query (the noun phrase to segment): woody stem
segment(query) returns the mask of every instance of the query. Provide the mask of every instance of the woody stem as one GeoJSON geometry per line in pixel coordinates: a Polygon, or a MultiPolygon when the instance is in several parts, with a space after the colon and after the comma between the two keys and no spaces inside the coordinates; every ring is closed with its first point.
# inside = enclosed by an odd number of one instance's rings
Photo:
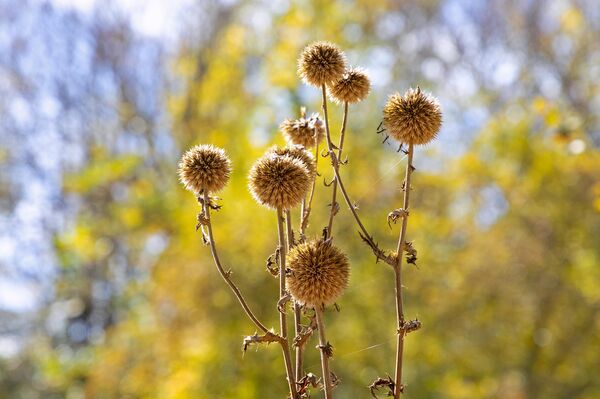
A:
{"type": "MultiPolygon", "coordinates": [[[[397,348],[396,353],[395,384],[394,399],[398,399],[403,391],[402,375],[404,340],[406,333],[404,329],[405,325],[403,305],[402,268],[402,264],[408,218],[408,213],[404,212],[402,219],[402,225],[400,230],[396,253],[397,258],[394,266],[395,280],[396,307],[397,325],[397,348]]],[[[405,173],[404,184],[403,210],[407,212],[409,207],[410,187],[410,183],[413,166],[412,165],[414,149],[412,142],[408,148],[408,160],[405,173]]]]}
{"type": "MultiPolygon", "coordinates": [[[[285,303],[284,308],[279,311],[281,344],[283,352],[286,370],[287,378],[292,398],[297,398],[296,380],[292,366],[292,362],[287,334],[287,325],[285,309],[285,303]]],[[[280,283],[279,288],[280,300],[285,297],[286,293],[285,270],[286,272],[286,246],[283,222],[283,212],[281,208],[277,208],[277,219],[279,246],[280,253],[279,276],[280,283]]]]}

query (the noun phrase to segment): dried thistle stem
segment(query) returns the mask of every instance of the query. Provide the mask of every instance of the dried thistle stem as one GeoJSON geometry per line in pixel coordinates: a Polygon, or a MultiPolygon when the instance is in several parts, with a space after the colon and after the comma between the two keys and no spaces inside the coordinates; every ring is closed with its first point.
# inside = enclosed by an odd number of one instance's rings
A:
{"type": "MultiPolygon", "coordinates": [[[[396,264],[394,264],[397,323],[397,344],[396,357],[394,398],[398,399],[403,391],[402,376],[403,356],[404,338],[406,334],[405,327],[403,304],[402,271],[402,260],[408,220],[408,213],[406,212],[402,216],[402,225],[400,230],[396,253],[396,264]]],[[[414,148],[411,142],[408,147],[408,159],[405,173],[403,207],[405,211],[409,210],[410,186],[411,175],[413,169],[412,165],[414,148]]]]}
{"type": "MultiPolygon", "coordinates": [[[[362,222],[354,204],[350,198],[342,180],[338,169],[333,168],[336,180],[338,184],[343,197],[361,231],[359,233],[361,237],[372,250],[377,259],[385,261],[388,264],[393,267],[395,264],[395,258],[392,256],[387,254],[382,250],[379,247],[367,230],[362,222]]],[[[339,162],[334,152],[332,150],[329,154],[332,158],[332,162],[335,163],[339,162]]]]}
{"type": "MultiPolygon", "coordinates": [[[[302,379],[303,373],[303,353],[304,345],[300,344],[295,347],[295,372],[296,380],[302,379]]],[[[294,246],[293,233],[291,214],[290,210],[286,210],[286,221],[288,252],[294,246]]],[[[302,330],[301,321],[301,306],[294,300],[294,313],[295,335],[296,337],[300,335],[302,330]]]]}
{"type": "Polygon", "coordinates": [[[310,193],[308,197],[308,203],[306,202],[306,198],[302,201],[301,208],[300,234],[300,239],[304,241],[305,235],[305,231],[308,225],[309,215],[310,217],[311,208],[315,190],[316,180],[318,173],[319,146],[319,139],[318,134],[315,134],[315,170],[316,172],[314,176],[310,193]]]}
{"type": "MultiPolygon", "coordinates": [[[[322,85],[322,108],[323,112],[326,131],[326,138],[328,149],[328,154],[331,158],[332,162],[332,166],[334,170],[335,176],[337,176],[337,170],[336,166],[335,157],[331,155],[334,154],[329,125],[328,115],[327,100],[327,89],[325,84],[322,85]]],[[[332,223],[333,216],[335,209],[333,202],[331,205],[330,217],[330,221],[328,225],[327,234],[327,238],[331,237],[331,231],[329,227],[332,223]]],[[[335,177],[335,181],[337,181],[337,177],[335,177]]],[[[337,188],[334,186],[334,190],[337,188]]],[[[334,193],[335,196],[335,190],[334,193]]]]}
{"type": "MultiPolygon", "coordinates": [[[[294,373],[287,334],[287,324],[285,307],[279,311],[280,327],[280,335],[282,339],[281,343],[284,356],[287,378],[292,398],[297,398],[296,379],[294,373]]],[[[279,287],[280,301],[286,296],[286,284],[285,280],[286,266],[286,245],[283,222],[283,212],[281,208],[277,208],[277,217],[278,235],[280,254],[279,277],[280,283],[279,287]]]]}
{"type": "MultiPolygon", "coordinates": [[[[339,209],[339,206],[336,202],[338,181],[337,176],[340,173],[335,173],[335,179],[333,183],[332,194],[331,208],[329,220],[328,229],[327,227],[328,238],[332,236],[333,220],[339,209]]],[[[340,137],[338,146],[337,161],[338,162],[334,162],[333,168],[338,172],[342,153],[346,128],[348,112],[348,102],[344,102],[344,109],[342,125],[340,133],[340,137]]]]}
{"type": "Polygon", "coordinates": [[[319,337],[319,346],[321,358],[321,362],[324,386],[325,395],[325,399],[333,399],[333,390],[331,378],[331,374],[329,366],[329,355],[328,351],[329,343],[326,338],[326,334],[325,329],[323,318],[323,309],[319,306],[315,306],[315,313],[319,337]]]}
{"type": "MultiPolygon", "coordinates": [[[[282,347],[286,369],[286,373],[291,397],[297,399],[297,391],[295,382],[295,378],[293,374],[289,345],[286,337],[282,335],[275,335],[261,323],[248,306],[244,298],[239,289],[230,278],[231,271],[226,272],[223,268],[219,258],[215,243],[210,215],[209,195],[205,190],[203,197],[202,205],[208,234],[208,240],[213,258],[216,266],[220,274],[231,289],[241,305],[249,319],[254,323],[257,328],[267,335],[271,334],[276,336],[276,339],[282,347]]],[[[283,316],[285,320],[285,314],[283,316]]]]}
{"type": "MultiPolygon", "coordinates": [[[[354,205],[349,196],[340,177],[339,168],[339,158],[335,154],[331,140],[328,117],[327,104],[326,86],[322,84],[322,107],[324,116],[326,131],[326,137],[328,148],[328,155],[330,156],[333,168],[335,180],[334,194],[335,197],[338,184],[347,205],[350,209],[353,216],[362,231],[361,237],[371,248],[378,260],[381,259],[393,267],[395,263],[392,256],[387,255],[378,246],[366,229],[359,216],[354,205]]],[[[348,103],[345,101],[345,106],[342,133],[340,139],[339,155],[341,155],[347,117],[347,111],[348,103]]],[[[331,235],[332,215],[335,210],[333,204],[330,216],[330,224],[327,231],[328,237],[331,235]]]]}
{"type": "Polygon", "coordinates": [[[205,191],[203,195],[203,203],[202,205],[208,233],[208,240],[213,258],[220,275],[228,285],[238,300],[244,311],[248,317],[255,325],[259,329],[264,333],[268,333],[270,331],[258,319],[251,310],[236,284],[230,279],[231,271],[226,271],[224,270],[220,261],[213,236],[213,232],[210,214],[209,197],[207,192],[205,191]]]}

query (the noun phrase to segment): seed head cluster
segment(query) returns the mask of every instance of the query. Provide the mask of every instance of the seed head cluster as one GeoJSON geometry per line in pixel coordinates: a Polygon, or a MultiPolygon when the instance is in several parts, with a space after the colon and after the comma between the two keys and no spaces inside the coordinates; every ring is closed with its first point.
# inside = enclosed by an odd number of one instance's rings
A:
{"type": "Polygon", "coordinates": [[[286,147],[280,147],[274,146],[266,153],[271,153],[280,156],[284,156],[286,155],[296,159],[300,160],[309,172],[309,176],[311,180],[315,178],[316,174],[316,165],[315,161],[314,156],[301,145],[291,145],[286,147]]]}
{"type": "Polygon", "coordinates": [[[402,143],[415,144],[419,145],[428,143],[435,138],[441,126],[442,120],[442,115],[440,106],[436,98],[429,94],[422,92],[417,86],[417,89],[410,89],[402,96],[398,93],[391,96],[385,106],[383,112],[383,120],[384,126],[392,137],[402,143]]]}
{"type": "Polygon", "coordinates": [[[228,181],[231,171],[231,163],[224,150],[220,148],[210,145],[198,145],[193,147],[184,153],[179,164],[178,173],[180,180],[185,188],[197,195],[205,190],[209,193],[217,192],[224,188],[228,181]]]}
{"type": "Polygon", "coordinates": [[[298,61],[298,72],[303,81],[308,84],[313,86],[320,87],[323,85],[330,85],[341,78],[346,68],[346,58],[344,54],[335,44],[322,41],[313,43],[306,47],[302,52],[298,61]]]}
{"type": "Polygon", "coordinates": [[[296,246],[290,251],[288,261],[290,272],[286,279],[288,289],[293,298],[300,303],[310,307],[332,304],[343,292],[348,285],[349,273],[349,263],[346,255],[329,241],[317,240],[303,243],[296,246]]]}
{"type": "Polygon", "coordinates": [[[311,182],[309,172],[303,162],[303,161],[285,154],[281,156],[273,153],[267,153],[255,162],[250,171],[249,178],[249,188],[252,195],[259,204],[272,208],[279,209],[290,209],[298,205],[302,200],[310,188],[311,182]]]}
{"type": "Polygon", "coordinates": [[[323,121],[320,118],[318,114],[314,113],[309,119],[303,117],[296,120],[287,119],[280,125],[280,129],[287,141],[292,144],[301,145],[307,148],[315,147],[316,143],[320,143],[325,136],[325,129],[323,121]]]}
{"type": "Polygon", "coordinates": [[[346,102],[351,103],[356,103],[361,101],[366,98],[370,90],[370,80],[364,71],[360,68],[352,68],[345,72],[341,79],[340,79],[330,86],[330,96],[333,101],[337,103],[342,103],[346,102]]]}

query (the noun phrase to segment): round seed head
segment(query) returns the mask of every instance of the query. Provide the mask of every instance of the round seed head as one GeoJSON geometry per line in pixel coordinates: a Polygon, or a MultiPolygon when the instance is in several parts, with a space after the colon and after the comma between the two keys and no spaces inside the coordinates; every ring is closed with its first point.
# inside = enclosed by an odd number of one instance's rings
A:
{"type": "Polygon", "coordinates": [[[279,156],[283,156],[287,155],[293,158],[300,160],[309,172],[309,176],[312,181],[316,175],[316,165],[315,161],[314,156],[301,145],[290,145],[286,147],[281,147],[273,146],[268,152],[279,156]]]}
{"type": "Polygon", "coordinates": [[[307,119],[303,117],[295,120],[287,119],[279,126],[287,142],[292,144],[301,145],[307,148],[311,148],[315,146],[315,140],[320,143],[325,136],[325,129],[323,121],[320,118],[318,114],[314,113],[307,119]]]}
{"type": "Polygon", "coordinates": [[[442,113],[437,99],[431,95],[423,92],[417,86],[417,89],[410,89],[402,96],[397,93],[391,96],[385,106],[383,112],[383,120],[384,126],[389,132],[391,136],[402,143],[415,144],[426,144],[435,138],[441,126],[442,120],[442,113]]]}
{"type": "Polygon", "coordinates": [[[362,101],[369,94],[370,88],[370,80],[364,71],[359,68],[353,68],[346,71],[343,76],[330,87],[329,95],[332,100],[337,103],[342,103],[346,102],[351,103],[356,103],[362,101]]]}
{"type": "Polygon", "coordinates": [[[299,204],[305,196],[311,185],[311,181],[308,170],[301,160],[287,155],[280,156],[272,153],[267,153],[258,160],[254,164],[250,171],[249,178],[249,189],[254,198],[259,204],[272,208],[290,209],[299,204]]]}
{"type": "Polygon", "coordinates": [[[303,243],[296,246],[290,251],[288,259],[289,274],[286,278],[288,290],[295,300],[307,306],[312,307],[331,304],[340,296],[348,285],[349,273],[349,264],[346,255],[329,241],[318,240],[303,243]]]}
{"type": "Polygon", "coordinates": [[[323,85],[329,85],[342,77],[345,70],[346,62],[345,55],[335,44],[321,41],[313,43],[303,49],[298,62],[298,72],[303,81],[307,84],[319,87],[323,85]]]}
{"type": "Polygon", "coordinates": [[[217,192],[224,188],[228,181],[231,171],[231,162],[223,149],[210,145],[197,145],[185,152],[180,161],[178,171],[179,178],[185,188],[197,195],[205,190],[209,193],[217,192]]]}

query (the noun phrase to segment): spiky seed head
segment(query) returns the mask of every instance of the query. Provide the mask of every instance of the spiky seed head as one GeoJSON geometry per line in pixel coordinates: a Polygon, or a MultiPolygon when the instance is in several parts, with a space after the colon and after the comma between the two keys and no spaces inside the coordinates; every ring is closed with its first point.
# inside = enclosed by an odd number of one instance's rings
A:
{"type": "Polygon", "coordinates": [[[301,160],[292,157],[288,155],[281,156],[273,153],[267,153],[255,162],[250,171],[249,178],[249,189],[254,198],[259,204],[272,208],[290,209],[298,205],[306,195],[311,185],[311,181],[309,172],[301,160]]]}
{"type": "Polygon", "coordinates": [[[360,68],[351,68],[345,72],[341,79],[340,79],[330,86],[330,98],[337,103],[342,103],[346,102],[351,103],[356,103],[361,101],[366,98],[370,90],[370,81],[366,73],[360,68]]]}
{"type": "Polygon", "coordinates": [[[223,149],[210,145],[198,145],[191,148],[183,154],[178,166],[178,172],[179,178],[185,188],[198,195],[205,190],[209,193],[217,192],[224,188],[228,181],[231,171],[231,162],[223,149]]]}
{"type": "Polygon", "coordinates": [[[298,71],[299,75],[305,83],[318,87],[325,85],[329,85],[341,78],[345,70],[346,64],[345,54],[334,44],[329,42],[321,41],[310,44],[303,49],[298,61],[298,71]]]}
{"type": "Polygon", "coordinates": [[[280,147],[274,146],[269,149],[267,153],[272,153],[279,156],[283,156],[287,155],[300,160],[307,169],[311,180],[316,176],[316,163],[313,155],[302,146],[300,145],[290,145],[286,147],[280,147]]]}
{"type": "Polygon", "coordinates": [[[422,92],[418,86],[416,90],[411,88],[402,96],[398,93],[389,97],[388,101],[384,107],[383,114],[383,120],[384,126],[392,137],[402,143],[413,144],[426,144],[435,138],[441,126],[442,120],[442,113],[439,103],[435,97],[428,93],[422,92]]]}
{"type": "Polygon", "coordinates": [[[316,143],[320,143],[325,136],[325,129],[324,124],[317,113],[314,113],[307,119],[303,117],[295,120],[287,119],[279,126],[287,142],[292,144],[301,145],[307,148],[315,147],[316,143]]]}
{"type": "Polygon", "coordinates": [[[290,272],[286,278],[288,290],[296,301],[310,307],[332,304],[343,292],[348,285],[349,273],[349,263],[345,254],[338,248],[333,245],[331,241],[315,240],[297,245],[289,252],[288,265],[290,272]]]}

